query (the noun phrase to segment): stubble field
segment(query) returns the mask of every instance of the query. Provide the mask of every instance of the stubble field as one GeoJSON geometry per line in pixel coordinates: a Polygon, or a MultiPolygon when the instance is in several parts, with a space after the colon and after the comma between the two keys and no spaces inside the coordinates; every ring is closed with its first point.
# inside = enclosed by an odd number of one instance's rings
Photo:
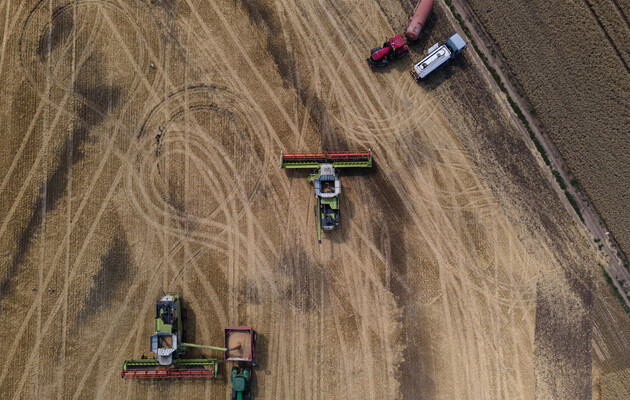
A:
{"type": "MultiPolygon", "coordinates": [[[[414,5],[395,1],[245,2],[47,0],[39,2],[6,2],[0,6],[3,36],[0,61],[2,133],[0,200],[0,321],[6,341],[0,368],[0,390],[6,398],[229,398],[230,388],[224,364],[216,381],[137,382],[120,380],[122,360],[147,355],[155,302],[164,290],[181,294],[188,307],[189,340],[202,344],[221,344],[222,326],[252,324],[259,333],[254,398],[339,399],[392,398],[586,398],[604,393],[593,368],[621,371],[630,366],[629,321],[600,275],[595,256],[515,124],[505,104],[469,50],[420,86],[408,76],[409,59],[376,74],[365,65],[368,50],[403,28],[414,5]],[[311,189],[304,174],[277,169],[280,150],[360,150],[370,147],[377,163],[372,171],[343,175],[342,226],[317,245],[311,189]]],[[[416,59],[435,41],[444,41],[456,29],[442,3],[437,3],[433,19],[411,55],[416,59]]],[[[605,393],[624,393],[623,381],[615,381],[605,393]]]]}

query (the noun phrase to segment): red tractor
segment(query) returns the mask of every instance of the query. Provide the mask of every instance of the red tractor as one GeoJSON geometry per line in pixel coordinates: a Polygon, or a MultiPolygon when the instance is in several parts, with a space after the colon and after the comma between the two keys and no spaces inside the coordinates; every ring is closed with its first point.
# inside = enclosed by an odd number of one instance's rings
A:
{"type": "Polygon", "coordinates": [[[385,67],[390,62],[408,55],[408,47],[405,43],[402,35],[398,34],[389,39],[384,43],[382,48],[378,47],[371,50],[371,56],[365,60],[371,68],[378,68],[385,67]]]}

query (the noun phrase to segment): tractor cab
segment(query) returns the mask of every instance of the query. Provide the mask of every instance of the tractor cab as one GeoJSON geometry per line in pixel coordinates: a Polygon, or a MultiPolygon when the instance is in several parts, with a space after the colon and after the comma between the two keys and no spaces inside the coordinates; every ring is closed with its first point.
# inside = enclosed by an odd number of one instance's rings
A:
{"type": "Polygon", "coordinates": [[[250,384],[252,374],[251,367],[246,367],[242,368],[234,366],[231,372],[232,390],[232,394],[231,398],[234,400],[249,400],[250,384]]]}
{"type": "Polygon", "coordinates": [[[387,40],[383,45],[383,48],[389,48],[392,50],[387,55],[390,60],[401,58],[408,54],[409,47],[405,44],[404,40],[400,34],[398,34],[387,40]]]}

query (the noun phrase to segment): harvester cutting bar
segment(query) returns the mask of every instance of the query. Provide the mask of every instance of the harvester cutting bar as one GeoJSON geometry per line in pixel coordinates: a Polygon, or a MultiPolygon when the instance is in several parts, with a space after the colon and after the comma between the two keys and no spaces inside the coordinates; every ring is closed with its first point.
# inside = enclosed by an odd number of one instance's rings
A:
{"type": "Polygon", "coordinates": [[[128,360],[124,361],[121,377],[125,379],[128,378],[134,379],[151,378],[166,378],[195,377],[216,378],[218,369],[218,363],[216,359],[194,359],[176,360],[172,367],[166,367],[160,366],[157,360],[151,359],[145,360],[128,360]]]}
{"type": "Polygon", "coordinates": [[[301,153],[293,153],[285,154],[281,151],[281,168],[316,168],[323,164],[332,164],[335,168],[348,167],[371,167],[372,163],[372,159],[371,150],[360,152],[341,152],[301,153]]]}
{"type": "Polygon", "coordinates": [[[215,374],[213,370],[201,369],[177,369],[155,370],[150,369],[148,370],[135,370],[123,371],[121,375],[124,379],[130,378],[134,379],[168,378],[196,377],[203,378],[216,378],[215,374]]]}

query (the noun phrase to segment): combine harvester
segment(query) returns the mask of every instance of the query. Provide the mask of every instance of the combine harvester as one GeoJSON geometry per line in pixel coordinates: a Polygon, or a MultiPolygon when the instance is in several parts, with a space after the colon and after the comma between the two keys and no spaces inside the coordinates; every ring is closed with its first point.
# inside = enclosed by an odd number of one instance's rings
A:
{"type": "Polygon", "coordinates": [[[340,178],[335,168],[372,168],[372,156],[371,149],[367,151],[361,152],[333,152],[311,153],[296,153],[284,154],[281,150],[281,163],[280,168],[299,168],[320,169],[315,173],[311,174],[308,178],[309,182],[313,182],[316,201],[315,212],[317,223],[318,240],[321,244],[321,230],[332,230],[339,226],[340,216],[340,205],[339,196],[341,192],[340,178]]]}
{"type": "Polygon", "coordinates": [[[452,37],[448,39],[446,43],[440,46],[437,42],[428,50],[428,56],[423,59],[412,67],[411,72],[413,78],[418,82],[423,79],[435,70],[450,60],[454,58],[466,47],[466,43],[459,34],[455,33],[452,37]]]}
{"type": "Polygon", "coordinates": [[[241,334],[233,336],[242,340],[238,342],[231,340],[232,348],[200,345],[192,344],[183,342],[183,321],[186,317],[186,311],[182,309],[179,295],[169,294],[161,298],[156,304],[155,333],[150,340],[150,350],[156,354],[157,358],[151,359],[143,358],[139,360],[124,360],[121,378],[180,378],[185,377],[216,378],[218,369],[218,359],[190,359],[182,358],[185,354],[187,348],[202,348],[225,352],[225,360],[254,361],[254,347],[256,336],[254,330],[250,327],[229,327],[224,329],[225,342],[226,346],[231,335],[236,332],[241,334]],[[248,357],[235,357],[234,354],[246,354],[248,357]]]}

